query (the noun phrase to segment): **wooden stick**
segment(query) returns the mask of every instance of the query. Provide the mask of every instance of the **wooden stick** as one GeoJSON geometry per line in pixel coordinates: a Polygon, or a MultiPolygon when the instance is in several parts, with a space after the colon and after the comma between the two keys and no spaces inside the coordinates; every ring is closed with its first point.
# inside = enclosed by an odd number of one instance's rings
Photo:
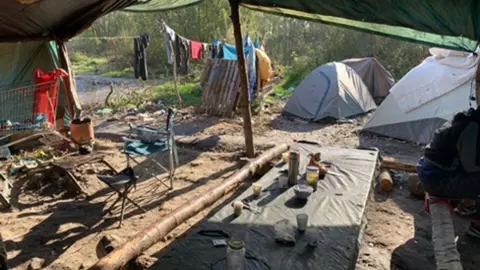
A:
{"type": "Polygon", "coordinates": [[[432,240],[436,260],[437,270],[463,270],[459,253],[456,247],[455,238],[455,232],[450,210],[449,206],[437,200],[430,200],[429,206],[432,223],[432,240]]]}
{"type": "Polygon", "coordinates": [[[159,241],[166,235],[179,225],[214,203],[230,192],[241,183],[248,179],[260,168],[271,160],[279,156],[290,148],[287,144],[283,144],[269,150],[251,162],[245,165],[243,168],[227,179],[220,185],[209,191],[203,193],[203,195],[186,203],[182,206],[176,209],[168,216],[163,218],[135,236],[129,241],[124,244],[119,248],[97,262],[91,269],[100,269],[104,270],[111,269],[119,269],[153,245],[159,241]]]}
{"type": "Polygon", "coordinates": [[[416,168],[416,165],[412,164],[406,163],[401,162],[391,157],[383,157],[381,165],[381,168],[394,170],[401,171],[416,173],[417,172],[416,168]]]}
{"type": "Polygon", "coordinates": [[[255,156],[255,152],[253,138],[253,131],[251,119],[251,111],[249,99],[249,87],[248,80],[245,63],[243,42],[242,37],[240,21],[239,10],[239,0],[229,0],[230,5],[232,14],[231,13],[231,18],[233,25],[237,57],[240,79],[241,96],[242,102],[244,137],[245,137],[246,153],[247,157],[252,158],[255,156]]]}

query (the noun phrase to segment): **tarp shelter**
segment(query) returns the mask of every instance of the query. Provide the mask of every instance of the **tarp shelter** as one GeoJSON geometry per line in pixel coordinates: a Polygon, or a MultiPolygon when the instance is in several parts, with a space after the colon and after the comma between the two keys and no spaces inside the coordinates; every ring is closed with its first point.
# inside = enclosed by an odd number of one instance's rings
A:
{"type": "Polygon", "coordinates": [[[321,66],[316,69],[302,81],[284,107],[283,112],[287,115],[295,116],[307,120],[316,121],[328,118],[341,119],[350,117],[360,115],[375,109],[376,105],[366,86],[358,74],[351,68],[341,63],[333,62],[321,66]]]}
{"type": "MultiPolygon", "coordinates": [[[[242,5],[251,9],[334,25],[421,43],[432,46],[470,51],[474,51],[480,36],[480,1],[474,0],[446,0],[442,1],[434,0],[407,0],[401,1],[387,0],[383,1],[363,0],[346,0],[342,1],[334,0],[238,0],[242,5]]],[[[177,1],[165,0],[151,0],[147,1],[141,1],[126,10],[144,12],[162,11],[192,5],[202,2],[202,0],[181,0],[177,1]]]]}
{"type": "Polygon", "coordinates": [[[394,85],[395,81],[391,74],[376,58],[372,57],[365,58],[357,58],[347,59],[340,62],[347,65],[353,69],[362,79],[365,84],[369,90],[377,105],[381,103],[389,93],[390,88],[394,85]]]}
{"type": "Polygon", "coordinates": [[[432,55],[408,73],[391,89],[391,93],[379,107],[364,128],[365,131],[369,131],[377,134],[424,144],[428,143],[434,135],[435,130],[447,121],[451,120],[456,112],[468,109],[472,103],[469,97],[475,90],[472,86],[479,58],[471,54],[440,49],[430,49],[432,55]]]}
{"type": "Polygon", "coordinates": [[[67,92],[66,100],[70,105],[71,113],[77,113],[81,108],[74,85],[72,72],[69,68],[69,60],[64,42],[85,30],[98,18],[110,12],[122,9],[138,1],[136,0],[88,0],[84,1],[70,0],[5,0],[0,2],[0,43],[2,66],[0,70],[0,91],[4,91],[33,81],[33,69],[40,68],[49,73],[59,66],[68,72],[71,77],[63,82],[67,92]],[[51,44],[50,41],[58,41],[51,44]]]}

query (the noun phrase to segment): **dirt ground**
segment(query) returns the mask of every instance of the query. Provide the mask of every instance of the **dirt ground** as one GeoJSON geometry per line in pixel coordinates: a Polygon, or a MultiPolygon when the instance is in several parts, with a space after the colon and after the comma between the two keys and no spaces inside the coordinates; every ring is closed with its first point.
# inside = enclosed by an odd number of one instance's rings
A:
{"type": "MultiPolygon", "coordinates": [[[[111,234],[127,239],[156,220],[160,219],[174,209],[216,185],[238,168],[238,161],[244,146],[242,123],[240,118],[222,119],[195,114],[188,110],[177,115],[175,130],[181,146],[180,155],[181,167],[176,171],[175,190],[169,191],[154,178],[143,175],[132,197],[149,211],[144,214],[131,206],[128,210],[122,229],[117,229],[119,209],[115,209],[112,218],[103,212],[116,197],[108,197],[113,194],[108,188],[96,179],[96,174],[107,172],[107,168],[98,164],[79,168],[76,172],[90,195],[87,199],[73,197],[54,188],[31,189],[28,184],[30,179],[22,179],[15,182],[13,202],[17,210],[0,214],[0,228],[6,242],[12,269],[27,269],[35,257],[43,261],[43,268],[54,269],[78,269],[87,268],[97,261],[95,247],[102,235],[111,234]]],[[[373,190],[366,212],[368,223],[360,249],[356,269],[436,269],[431,243],[430,219],[423,209],[423,201],[409,195],[406,175],[398,174],[394,176],[395,189],[387,195],[373,190]]],[[[416,162],[423,152],[420,146],[391,139],[360,133],[360,129],[368,118],[367,116],[340,124],[312,124],[289,120],[275,113],[254,117],[254,139],[256,148],[260,151],[281,143],[304,139],[318,142],[324,146],[337,146],[350,148],[363,147],[377,147],[383,154],[405,161],[416,162]]],[[[478,243],[463,236],[469,221],[455,218],[455,223],[459,238],[458,243],[465,269],[480,269],[478,243]]],[[[224,204],[235,195],[231,195],[204,211],[173,231],[168,237],[148,250],[147,254],[160,254],[160,251],[194,224],[204,219],[215,206],[224,204]]],[[[127,133],[128,127],[124,120],[98,121],[96,132],[103,136],[127,133]]],[[[125,158],[118,150],[121,144],[102,142],[102,148],[115,152],[106,158],[119,170],[125,166],[125,158]]],[[[142,165],[147,168],[151,167],[146,160],[142,165]]],[[[145,174],[141,166],[135,169],[145,174]]],[[[157,121],[164,121],[161,116],[157,121]]]]}

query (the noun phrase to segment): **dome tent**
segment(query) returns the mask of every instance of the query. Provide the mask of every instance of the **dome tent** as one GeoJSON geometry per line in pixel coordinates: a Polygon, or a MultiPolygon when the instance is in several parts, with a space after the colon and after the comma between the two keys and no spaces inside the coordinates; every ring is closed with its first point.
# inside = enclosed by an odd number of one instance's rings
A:
{"type": "Polygon", "coordinates": [[[362,79],[369,90],[377,105],[381,103],[389,93],[390,88],[394,85],[395,81],[391,74],[376,58],[372,57],[365,58],[354,58],[343,60],[342,63],[352,68],[362,79]]]}
{"type": "Polygon", "coordinates": [[[363,130],[381,135],[424,144],[429,143],[437,129],[446,122],[451,120],[456,112],[469,109],[471,102],[469,97],[472,91],[472,82],[474,78],[478,61],[478,57],[468,53],[434,48],[430,50],[431,56],[409,72],[390,90],[390,94],[379,107],[365,126],[363,130]]]}
{"type": "Polygon", "coordinates": [[[351,68],[341,63],[333,62],[321,66],[316,69],[302,81],[284,107],[283,112],[287,115],[295,116],[306,120],[317,121],[329,118],[338,119],[342,119],[364,114],[376,108],[375,103],[366,86],[358,74],[351,68]]]}

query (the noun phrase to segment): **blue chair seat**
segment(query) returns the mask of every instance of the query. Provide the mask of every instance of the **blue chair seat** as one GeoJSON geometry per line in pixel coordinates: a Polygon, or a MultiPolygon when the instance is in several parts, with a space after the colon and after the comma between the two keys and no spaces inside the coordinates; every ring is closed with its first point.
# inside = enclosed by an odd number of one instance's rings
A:
{"type": "Polygon", "coordinates": [[[161,153],[165,152],[169,150],[169,145],[167,140],[163,141],[158,141],[151,143],[146,143],[136,139],[124,138],[123,139],[125,143],[125,150],[124,150],[126,154],[140,156],[148,156],[157,153],[161,153]]]}

